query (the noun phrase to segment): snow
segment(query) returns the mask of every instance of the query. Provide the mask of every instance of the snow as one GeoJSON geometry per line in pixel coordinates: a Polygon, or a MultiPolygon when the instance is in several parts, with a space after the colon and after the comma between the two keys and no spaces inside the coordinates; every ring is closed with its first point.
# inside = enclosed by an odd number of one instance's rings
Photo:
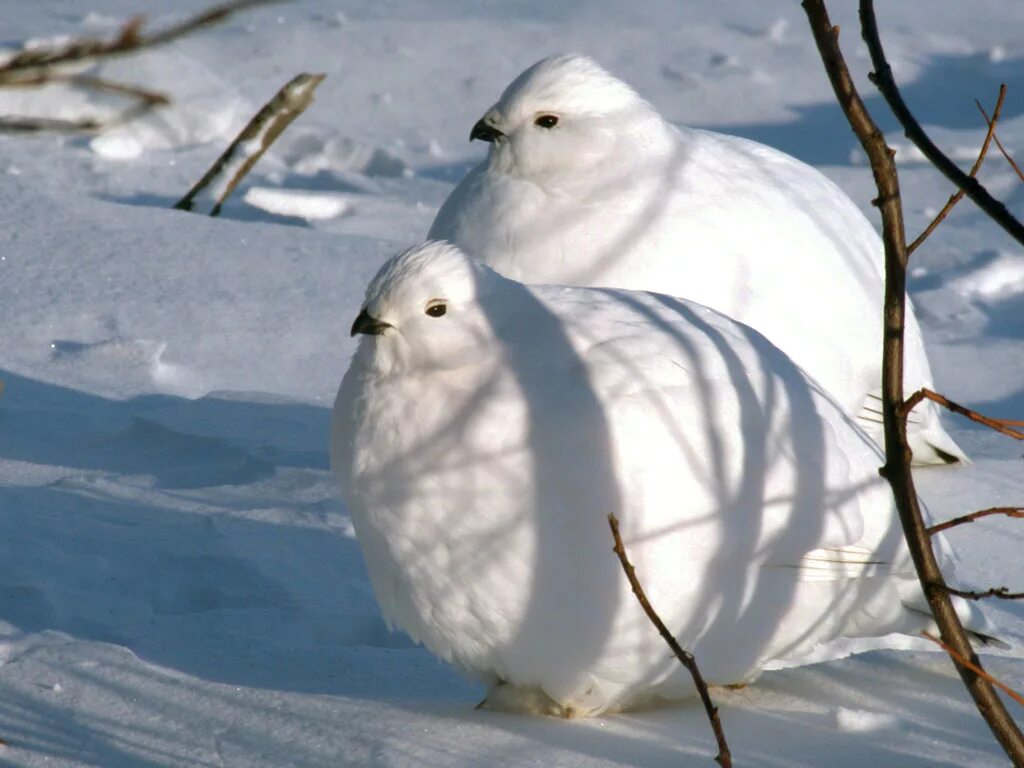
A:
{"type": "MultiPolygon", "coordinates": [[[[166,48],[101,66],[97,72],[170,93],[174,106],[95,138],[57,135],[0,136],[0,493],[0,738],[0,764],[17,766],[344,765],[647,766],[712,765],[713,740],[697,705],[568,723],[473,711],[482,690],[382,625],[346,515],[326,465],[328,409],[353,347],[347,333],[370,275],[393,250],[421,239],[442,199],[484,148],[466,141],[469,129],[515,74],[545,54],[580,49],[632,84],[670,119],[767,141],[820,167],[875,220],[873,183],[833,98],[797,3],[576,0],[568,4],[304,0],[257,10],[166,48]],[[265,155],[216,219],[170,210],[254,113],[289,78],[302,71],[327,71],[314,103],[265,155]]],[[[715,691],[737,765],[997,766],[1006,764],[943,654],[881,651],[798,669],[771,672],[741,691],[715,691]]],[[[941,392],[997,417],[1024,418],[1024,279],[1019,248],[964,200],[915,256],[911,286],[941,392]]],[[[985,132],[973,98],[991,108],[1000,82],[1010,85],[998,134],[1009,150],[1024,153],[1024,63],[1019,44],[1024,6],[1014,0],[986,0],[972,5],[901,3],[879,8],[882,34],[909,102],[936,140],[968,165],[985,132]]],[[[1024,500],[1020,444],[960,420],[947,419],[952,435],[976,460],[969,468],[920,471],[918,483],[937,518],[1024,500]]],[[[5,6],[3,46],[79,34],[108,35],[141,8],[128,0],[54,0],[5,6]]],[[[1021,522],[994,518],[952,532],[966,586],[1024,588],[1021,522]]],[[[70,118],[112,115],[124,102],[56,87],[0,91],[0,111],[70,118]]],[[[900,165],[909,234],[916,235],[953,190],[927,163],[900,165]]],[[[853,9],[833,3],[834,18],[866,102],[896,144],[906,146],[869,82],[853,9]]],[[[1024,689],[1024,606],[999,601],[986,606],[1019,650],[985,660],[1005,683],[1024,689]]],[[[1024,188],[993,148],[980,176],[1020,214],[1024,188]]],[[[154,28],[203,7],[202,0],[185,0],[149,14],[154,28]]]]}

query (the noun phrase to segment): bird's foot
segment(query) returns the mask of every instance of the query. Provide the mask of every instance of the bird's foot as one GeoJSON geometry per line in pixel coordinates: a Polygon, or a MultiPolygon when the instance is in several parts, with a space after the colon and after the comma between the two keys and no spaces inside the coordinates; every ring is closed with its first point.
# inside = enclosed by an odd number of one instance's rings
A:
{"type": "Polygon", "coordinates": [[[478,703],[475,708],[500,712],[524,714],[538,714],[572,719],[580,714],[570,705],[561,705],[550,697],[539,686],[518,686],[502,681],[491,687],[485,699],[478,703]]]}

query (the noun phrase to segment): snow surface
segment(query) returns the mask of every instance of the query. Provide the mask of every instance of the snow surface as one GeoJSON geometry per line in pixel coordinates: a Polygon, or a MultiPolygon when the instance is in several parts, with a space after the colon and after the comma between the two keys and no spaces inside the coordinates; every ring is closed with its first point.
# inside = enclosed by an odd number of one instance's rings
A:
{"type": "MultiPolygon", "coordinates": [[[[482,691],[382,625],[350,526],[326,466],[328,408],[353,346],[346,334],[369,276],[394,249],[421,240],[441,200],[485,147],[465,141],[470,127],[516,73],[540,57],[568,49],[586,52],[633,85],[671,119],[763,140],[821,167],[875,219],[871,178],[830,92],[797,2],[539,2],[302,1],[258,10],[167,48],[99,67],[99,72],[170,92],[175,106],[99,137],[0,136],[0,451],[0,739],[0,765],[35,766],[710,766],[714,747],[702,710],[693,705],[579,723],[473,711],[482,691]],[[299,71],[327,71],[314,103],[260,162],[217,220],[170,210],[265,100],[299,71]]],[[[872,652],[835,662],[767,674],[745,690],[716,692],[737,766],[993,766],[1006,764],[941,653],[872,652]]],[[[915,257],[911,283],[941,391],[996,416],[1024,418],[1024,273],[1020,249],[964,201],[915,257]]],[[[1024,3],[986,0],[970,4],[906,2],[880,8],[883,36],[908,100],[938,141],[966,164],[984,135],[973,98],[992,106],[1000,81],[1010,85],[999,136],[1024,155],[1024,3]]],[[[937,518],[1024,500],[1021,445],[961,421],[947,420],[954,437],[976,460],[969,468],[920,471],[917,479],[937,518]]],[[[0,47],[82,33],[109,34],[140,9],[157,25],[204,6],[200,0],[159,5],[118,0],[6,0],[0,47]]],[[[864,75],[868,66],[850,9],[832,5],[866,101],[898,147],[909,230],[919,231],[952,190],[903,140],[864,75]]],[[[953,532],[966,585],[1024,587],[1024,527],[996,518],[953,532]]],[[[53,88],[0,92],[0,110],[73,118],[117,109],[110,99],[53,88]]],[[[1024,188],[993,150],[981,176],[1017,212],[1024,210],[1024,188]]],[[[1024,605],[991,604],[1007,637],[1024,645],[1024,605]]],[[[990,656],[991,671],[1019,689],[1024,687],[1024,661],[990,656]]]]}

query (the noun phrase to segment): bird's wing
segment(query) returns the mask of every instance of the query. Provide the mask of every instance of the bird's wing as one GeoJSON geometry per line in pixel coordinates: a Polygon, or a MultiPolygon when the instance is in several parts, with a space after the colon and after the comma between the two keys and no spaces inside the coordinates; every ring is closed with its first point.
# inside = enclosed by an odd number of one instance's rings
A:
{"type": "Polygon", "coordinates": [[[575,346],[589,374],[589,385],[602,403],[608,422],[617,435],[615,443],[625,483],[637,486],[630,498],[644,498],[644,529],[665,530],[686,526],[703,531],[710,548],[765,563],[800,565],[809,554],[823,548],[838,548],[847,569],[857,563],[857,546],[869,549],[876,537],[863,518],[861,484],[878,484],[873,460],[857,453],[874,450],[839,410],[787,357],[754,331],[698,304],[653,295],[608,291],[569,312],[589,319],[574,329],[575,346]]]}

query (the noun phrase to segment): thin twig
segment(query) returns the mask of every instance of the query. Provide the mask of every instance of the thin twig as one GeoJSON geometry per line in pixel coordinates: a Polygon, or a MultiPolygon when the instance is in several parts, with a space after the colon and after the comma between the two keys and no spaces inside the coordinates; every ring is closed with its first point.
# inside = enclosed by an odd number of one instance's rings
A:
{"type": "MultiPolygon", "coordinates": [[[[881,212],[885,265],[882,401],[885,441],[885,464],[880,471],[890,484],[908,548],[931,612],[945,639],[962,658],[970,660],[972,667],[955,661],[957,669],[981,716],[1014,764],[1024,767],[1024,738],[990,682],[972,670],[981,666],[947,592],[938,586],[945,583],[925,526],[911,472],[911,453],[907,440],[903,390],[903,374],[907,252],[898,177],[893,152],[856,90],[838,42],[839,29],[831,23],[823,0],[801,1],[825,69],[839,103],[868,158],[879,197],[873,202],[881,212]]],[[[861,23],[865,38],[877,37],[871,0],[861,0],[861,23]]],[[[877,71],[890,72],[879,43],[871,50],[877,71]]],[[[966,180],[980,188],[976,181],[961,173],[966,180]]]]}
{"type": "Polygon", "coordinates": [[[196,199],[209,189],[214,201],[208,215],[216,217],[220,213],[223,203],[253,166],[290,123],[312,103],[315,90],[327,75],[302,73],[291,80],[255,115],[229,146],[200,179],[172,208],[193,212],[196,199]]]}
{"type": "MultiPolygon", "coordinates": [[[[996,145],[1002,154],[1017,174],[1021,181],[1024,181],[1024,173],[1002,144],[997,135],[994,137],[996,145]]],[[[992,120],[988,115],[980,103],[976,101],[976,105],[984,118],[990,126],[995,121],[996,117],[994,113],[992,120]]]]}
{"type": "Polygon", "coordinates": [[[29,77],[19,78],[16,82],[7,83],[5,87],[20,88],[36,88],[52,84],[65,84],[99,92],[105,92],[160,104],[167,104],[171,101],[166,94],[142,87],[89,75],[68,74],[52,71],[37,72],[29,77]]]}
{"type": "Polygon", "coordinates": [[[1004,420],[987,417],[973,410],[952,401],[940,394],[926,388],[922,388],[909,397],[900,409],[901,415],[906,416],[917,405],[926,398],[944,407],[969,419],[1015,439],[1024,440],[1024,433],[1014,429],[1007,425],[1020,425],[1018,420],[1004,420]]]}
{"type": "Polygon", "coordinates": [[[996,507],[986,509],[951,519],[942,523],[937,524],[928,528],[926,533],[933,535],[942,531],[961,525],[973,522],[981,518],[993,515],[1004,515],[1013,518],[1019,518],[1024,519],[1024,509],[1008,507],[996,507]]]}
{"type": "Polygon", "coordinates": [[[1013,593],[1006,587],[997,587],[982,591],[963,590],[945,585],[941,588],[953,595],[972,600],[979,600],[992,597],[1010,600],[1024,599],[1024,592],[1013,593]]]}
{"type": "MultiPolygon", "coordinates": [[[[970,177],[975,178],[983,163],[995,133],[995,128],[999,118],[1006,92],[1006,85],[1001,83],[992,119],[988,120],[987,115],[988,128],[982,145],[977,158],[969,173],[970,177]]],[[[920,235],[906,247],[908,256],[914,252],[927,238],[963,197],[966,192],[960,187],[948,200],[944,206],[920,235]]],[[[976,104],[980,107],[980,103],[975,99],[976,104]]]]}
{"type": "Polygon", "coordinates": [[[96,133],[140,117],[153,109],[170,104],[170,98],[162,93],[137,86],[86,75],[67,75],[59,73],[40,73],[30,78],[18,80],[15,87],[37,87],[49,84],[61,83],[99,92],[111,93],[133,99],[135,103],[111,117],[103,119],[95,117],[80,118],[76,120],[24,116],[16,117],[0,116],[0,132],[12,132],[19,133],[48,131],[86,133],[96,133]]]}
{"type": "Polygon", "coordinates": [[[628,558],[620,533],[616,516],[610,513],[608,519],[615,545],[613,550],[617,555],[634,594],[646,614],[675,655],[691,675],[709,718],[716,740],[719,752],[715,760],[723,768],[731,768],[731,755],[720,720],[718,709],[712,702],[708,689],[693,655],[681,647],[651,605],[628,558]]]}
{"type": "Polygon", "coordinates": [[[69,119],[10,115],[0,116],[0,133],[29,133],[45,131],[81,133],[96,133],[138,118],[152,110],[171,103],[166,95],[149,89],[86,75],[71,75],[58,71],[61,67],[72,64],[79,65],[113,57],[128,55],[173,41],[202,28],[221,22],[233,14],[248,8],[285,0],[234,0],[206,10],[182,22],[150,35],[142,34],[143,17],[135,17],[124,24],[112,39],[78,38],[59,46],[43,46],[22,51],[0,62],[0,87],[38,87],[51,83],[63,82],[90,90],[112,93],[133,99],[135,103],[110,118],[88,117],[69,119]]]}
{"type": "Polygon", "coordinates": [[[91,118],[84,118],[77,120],[67,120],[54,118],[34,117],[18,117],[0,116],[0,133],[32,133],[50,131],[64,133],[89,133],[98,132],[107,126],[106,122],[91,118]]]}
{"type": "Polygon", "coordinates": [[[948,645],[940,639],[927,632],[921,632],[923,636],[942,647],[947,653],[961,664],[967,667],[977,674],[985,679],[991,684],[997,687],[1016,702],[1024,706],[1024,696],[1011,688],[992,676],[985,670],[976,666],[969,660],[964,658],[948,645]]]}
{"type": "Polygon", "coordinates": [[[50,75],[49,80],[53,82],[62,83],[98,92],[104,92],[135,99],[157,106],[165,106],[170,104],[170,99],[168,95],[161,92],[135,85],[87,75],[50,75]]]}
{"type": "Polygon", "coordinates": [[[959,188],[993,220],[997,223],[1020,244],[1024,245],[1024,224],[1014,217],[1002,202],[993,197],[977,179],[969,176],[957,167],[931,140],[912,114],[903,99],[884,54],[878,31],[872,0],[861,0],[860,11],[862,35],[870,54],[874,70],[868,77],[875,84],[904,130],[906,136],[936,168],[959,188]]]}
{"type": "Polygon", "coordinates": [[[147,36],[142,33],[143,17],[138,16],[126,22],[112,39],[79,38],[61,46],[44,46],[22,51],[0,63],[0,86],[22,78],[31,73],[70,63],[77,63],[121,56],[174,41],[199,29],[219,23],[237,12],[283,0],[233,0],[208,9],[184,21],[147,36]]]}

